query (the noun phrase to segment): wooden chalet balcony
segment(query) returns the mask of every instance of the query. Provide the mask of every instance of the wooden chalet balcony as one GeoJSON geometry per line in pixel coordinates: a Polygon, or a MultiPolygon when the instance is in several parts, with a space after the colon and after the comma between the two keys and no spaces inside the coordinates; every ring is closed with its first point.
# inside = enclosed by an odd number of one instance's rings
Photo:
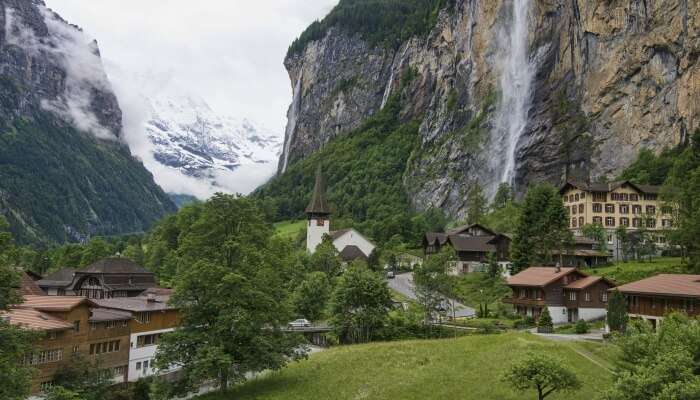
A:
{"type": "Polygon", "coordinates": [[[527,306],[545,306],[545,299],[536,299],[524,297],[507,297],[503,298],[502,302],[508,304],[527,306]]]}

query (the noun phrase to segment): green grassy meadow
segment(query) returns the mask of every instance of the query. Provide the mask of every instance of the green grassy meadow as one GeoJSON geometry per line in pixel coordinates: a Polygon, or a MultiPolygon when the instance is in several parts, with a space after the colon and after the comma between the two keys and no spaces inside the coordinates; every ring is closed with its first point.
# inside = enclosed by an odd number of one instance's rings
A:
{"type": "Polygon", "coordinates": [[[598,268],[587,269],[585,272],[596,275],[600,275],[613,280],[620,285],[662,273],[686,273],[686,266],[682,264],[680,258],[666,257],[652,259],[651,261],[638,261],[618,262],[610,266],[598,268]]]}
{"type": "Polygon", "coordinates": [[[274,224],[275,232],[276,235],[284,238],[288,238],[292,239],[296,238],[300,231],[305,231],[306,227],[306,220],[289,220],[280,222],[274,224]]]}
{"type": "Polygon", "coordinates": [[[488,399],[536,399],[535,391],[517,393],[499,379],[512,362],[530,350],[542,352],[559,357],[574,371],[583,383],[582,389],[573,393],[554,394],[547,399],[595,399],[611,382],[610,369],[612,365],[610,345],[594,343],[554,342],[526,333],[511,333],[491,335],[475,335],[452,339],[392,342],[336,347],[313,355],[307,360],[292,364],[283,370],[270,373],[241,385],[226,393],[217,393],[203,396],[201,400],[342,399],[412,400],[439,399],[443,400],[488,399]]]}

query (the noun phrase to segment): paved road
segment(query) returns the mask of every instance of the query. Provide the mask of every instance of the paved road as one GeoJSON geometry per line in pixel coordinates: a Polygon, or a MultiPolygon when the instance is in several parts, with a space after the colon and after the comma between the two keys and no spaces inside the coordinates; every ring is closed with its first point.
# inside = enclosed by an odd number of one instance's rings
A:
{"type": "MultiPolygon", "coordinates": [[[[389,287],[409,298],[415,300],[416,296],[414,288],[412,273],[397,274],[394,279],[388,279],[388,283],[389,287]]],[[[457,302],[455,302],[455,317],[472,317],[476,315],[475,309],[472,308],[457,302]]]]}

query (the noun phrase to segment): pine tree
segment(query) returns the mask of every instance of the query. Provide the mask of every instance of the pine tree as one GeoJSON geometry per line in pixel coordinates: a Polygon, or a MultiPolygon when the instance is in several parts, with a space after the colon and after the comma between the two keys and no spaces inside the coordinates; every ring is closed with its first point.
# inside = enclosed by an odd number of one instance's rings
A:
{"type": "Polygon", "coordinates": [[[608,325],[611,331],[614,331],[624,333],[626,330],[628,320],[627,307],[624,296],[620,291],[614,290],[611,295],[608,302],[607,321],[608,325]]]}
{"type": "Polygon", "coordinates": [[[541,333],[553,333],[553,323],[548,307],[544,306],[539,317],[537,331],[541,333]]]}

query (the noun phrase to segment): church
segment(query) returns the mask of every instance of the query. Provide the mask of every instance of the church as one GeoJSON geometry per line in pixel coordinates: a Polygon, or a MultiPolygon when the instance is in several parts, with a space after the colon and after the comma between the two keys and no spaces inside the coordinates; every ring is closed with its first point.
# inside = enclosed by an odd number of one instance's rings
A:
{"type": "Polygon", "coordinates": [[[316,173],[315,185],[311,200],[305,211],[308,219],[306,243],[307,243],[307,250],[311,253],[315,252],[316,248],[322,241],[324,236],[327,235],[331,238],[343,261],[348,262],[359,260],[367,261],[374,250],[376,246],[356,230],[351,228],[333,231],[330,230],[330,217],[331,213],[325,197],[325,187],[322,175],[320,169],[316,173]]]}

